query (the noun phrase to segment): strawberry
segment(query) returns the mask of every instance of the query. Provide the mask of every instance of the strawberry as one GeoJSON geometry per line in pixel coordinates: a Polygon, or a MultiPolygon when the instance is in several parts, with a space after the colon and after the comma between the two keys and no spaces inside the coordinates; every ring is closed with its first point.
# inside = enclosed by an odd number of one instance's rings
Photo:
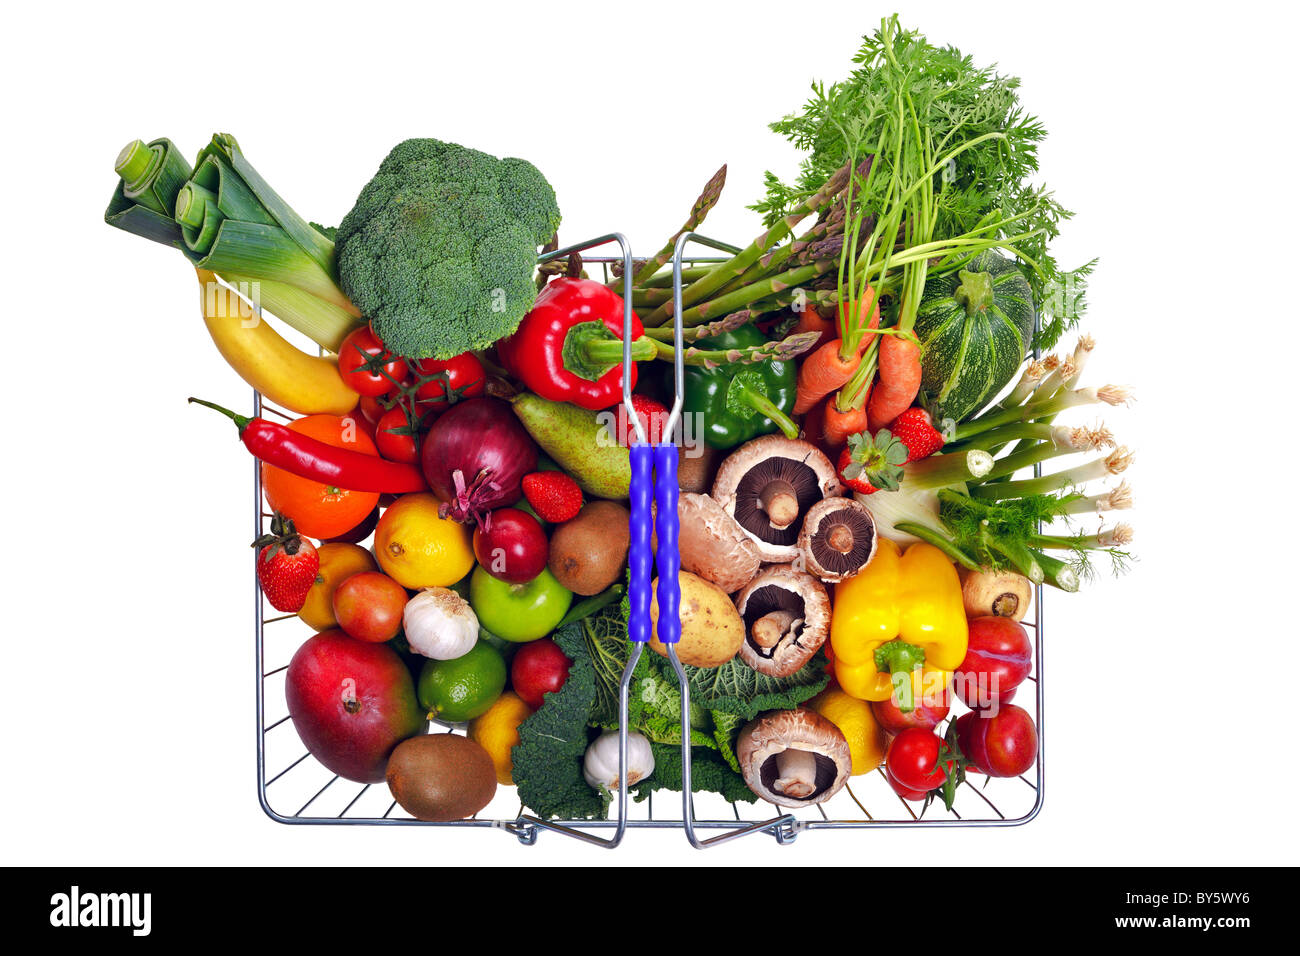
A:
{"type": "MultiPolygon", "coordinates": [[[[662,427],[668,415],[668,409],[658,401],[636,393],[632,397],[633,409],[646,431],[648,444],[657,444],[661,442],[662,427]]],[[[620,405],[617,412],[618,418],[617,430],[620,444],[628,448],[636,439],[635,427],[624,406],[620,405]]]]}
{"type": "Polygon", "coordinates": [[[256,570],[261,589],[268,600],[276,610],[295,613],[302,609],[308,592],[315,581],[319,567],[319,556],[312,542],[295,531],[292,521],[277,512],[272,519],[271,532],[258,538],[252,546],[259,549],[256,570]]]}
{"type": "Polygon", "coordinates": [[[888,427],[891,433],[900,440],[908,449],[907,461],[912,462],[932,455],[943,447],[944,441],[942,434],[933,427],[930,415],[921,407],[911,407],[898,416],[888,427]]]}
{"type": "Polygon", "coordinates": [[[837,468],[841,479],[850,490],[865,494],[871,494],[880,489],[897,490],[903,473],[901,467],[907,460],[908,448],[887,429],[881,428],[873,438],[868,432],[850,434],[848,443],[839,456],[837,468]]]}
{"type": "Polygon", "coordinates": [[[522,490],[527,501],[540,518],[548,522],[559,523],[569,520],[577,515],[582,506],[582,491],[573,478],[561,471],[539,471],[525,475],[522,480],[522,490]]]}

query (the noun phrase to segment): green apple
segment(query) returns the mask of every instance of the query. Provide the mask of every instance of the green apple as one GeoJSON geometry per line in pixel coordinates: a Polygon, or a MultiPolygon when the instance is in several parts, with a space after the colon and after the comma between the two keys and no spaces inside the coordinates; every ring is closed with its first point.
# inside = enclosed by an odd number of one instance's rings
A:
{"type": "Polygon", "coordinates": [[[537,640],[552,632],[568,611],[572,600],[572,592],[562,586],[548,568],[526,583],[513,584],[495,578],[480,565],[475,568],[470,580],[469,599],[481,626],[501,638],[518,644],[537,640]]]}

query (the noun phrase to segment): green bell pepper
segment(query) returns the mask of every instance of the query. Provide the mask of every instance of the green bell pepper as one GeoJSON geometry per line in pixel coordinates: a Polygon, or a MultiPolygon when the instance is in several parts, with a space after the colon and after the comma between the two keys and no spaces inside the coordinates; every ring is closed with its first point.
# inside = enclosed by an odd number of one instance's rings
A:
{"type": "MultiPolygon", "coordinates": [[[[760,435],[782,430],[789,438],[797,438],[800,430],[790,417],[796,398],[797,369],[793,361],[766,360],[758,363],[732,363],[710,368],[688,366],[685,370],[683,413],[701,416],[695,422],[696,434],[710,446],[719,449],[731,448],[760,435]]],[[[764,344],[766,337],[751,324],[697,341],[693,345],[700,350],[742,349],[764,344]]]]}

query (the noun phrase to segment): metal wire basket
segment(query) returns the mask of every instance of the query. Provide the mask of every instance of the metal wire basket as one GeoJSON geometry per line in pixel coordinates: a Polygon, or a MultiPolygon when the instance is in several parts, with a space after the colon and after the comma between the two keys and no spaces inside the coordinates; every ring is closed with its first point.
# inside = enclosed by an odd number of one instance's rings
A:
{"type": "MultiPolygon", "coordinates": [[[[491,828],[514,834],[522,844],[533,845],[543,829],[593,844],[613,847],[618,841],[598,834],[613,831],[620,838],[625,828],[681,830],[695,847],[710,846],[755,833],[767,833],[782,845],[792,842],[801,832],[820,830],[864,830],[882,827],[958,827],[1023,825],[1036,817],[1043,805],[1045,728],[1043,673],[1044,622],[1042,585],[1035,589],[1032,614],[1023,622],[1034,634],[1033,668],[1020,694],[1031,691],[1039,744],[1035,765],[1023,775],[1010,778],[967,777],[949,811],[937,800],[922,809],[898,796],[889,785],[882,768],[853,778],[837,795],[820,805],[793,811],[760,801],[754,804],[730,802],[713,793],[680,794],[662,790],[642,802],[619,801],[625,820],[541,820],[519,802],[513,787],[499,787],[493,802],[471,819],[438,823],[416,820],[400,809],[384,785],[352,783],[329,771],[308,752],[294,730],[285,703],[284,676],[293,653],[313,632],[292,613],[267,617],[260,586],[253,575],[257,729],[257,785],[259,804],[271,819],[283,824],[491,828]],[[697,839],[695,830],[716,832],[709,840],[697,839]]],[[[254,537],[266,532],[271,515],[264,510],[260,468],[255,462],[253,486],[254,537]]],[[[583,257],[588,266],[599,265],[607,282],[612,263],[631,260],[625,245],[623,257],[583,257]]],[[[254,392],[254,414],[294,418],[268,404],[254,392]]],[[[619,239],[613,235],[554,253],[554,257],[619,239]]],[[[464,726],[434,722],[434,732],[465,733],[464,726]]],[[[717,257],[681,257],[685,266],[717,261],[717,257]]],[[[1028,702],[1018,695],[1016,702],[1028,708],[1028,702]]]]}

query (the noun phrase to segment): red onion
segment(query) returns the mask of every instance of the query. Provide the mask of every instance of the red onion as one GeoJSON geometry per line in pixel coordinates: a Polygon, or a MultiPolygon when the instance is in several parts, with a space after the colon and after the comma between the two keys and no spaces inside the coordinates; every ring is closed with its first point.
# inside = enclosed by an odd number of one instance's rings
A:
{"type": "Polygon", "coordinates": [[[524,475],[536,470],[538,449],[506,401],[495,398],[483,397],[457,402],[434,422],[422,444],[422,469],[431,489],[443,502],[439,513],[463,522],[473,521],[485,526],[493,509],[514,504],[522,497],[521,480],[524,475]]]}

